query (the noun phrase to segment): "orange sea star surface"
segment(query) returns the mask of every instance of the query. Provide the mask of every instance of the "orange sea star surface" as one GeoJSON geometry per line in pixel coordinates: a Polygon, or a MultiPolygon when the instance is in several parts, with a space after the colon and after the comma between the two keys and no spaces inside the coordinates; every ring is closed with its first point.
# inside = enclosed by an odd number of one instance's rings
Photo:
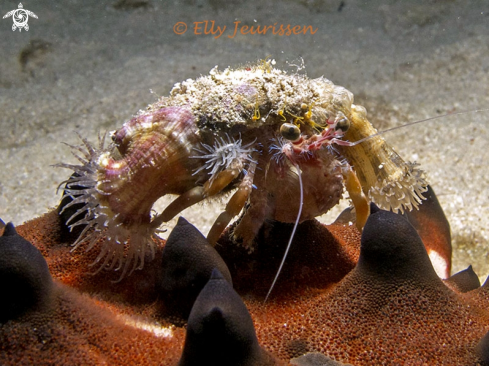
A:
{"type": "MultiPolygon", "coordinates": [[[[234,288],[241,296],[251,315],[259,342],[266,356],[255,364],[287,364],[293,357],[296,365],[307,365],[299,356],[318,352],[338,362],[361,365],[484,365],[481,340],[489,329],[489,284],[467,292],[462,292],[455,279],[453,283],[442,281],[434,271],[423,243],[412,226],[401,216],[374,208],[361,237],[354,225],[335,224],[324,226],[315,221],[308,221],[300,225],[289,256],[271,299],[264,305],[263,300],[280,261],[291,225],[278,224],[263,228],[257,238],[257,249],[251,254],[232,244],[225,232],[216,247],[229,268],[234,288]]],[[[46,259],[54,284],[40,303],[0,324],[0,365],[177,365],[184,347],[186,321],[168,313],[159,286],[164,241],[160,241],[155,260],[119,283],[112,283],[119,276],[105,270],[93,276],[89,274],[89,265],[97,255],[78,250],[71,254],[68,243],[73,236],[61,224],[58,214],[54,211],[16,228],[19,234],[34,245],[46,259]]],[[[235,311],[211,305],[212,313],[224,319],[235,311]]]]}

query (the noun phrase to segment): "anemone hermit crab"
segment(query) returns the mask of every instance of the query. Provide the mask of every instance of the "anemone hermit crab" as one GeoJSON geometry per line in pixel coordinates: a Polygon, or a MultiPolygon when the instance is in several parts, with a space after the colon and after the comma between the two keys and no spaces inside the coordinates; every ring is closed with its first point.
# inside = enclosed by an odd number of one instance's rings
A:
{"type": "Polygon", "coordinates": [[[266,219],[289,223],[298,223],[321,215],[337,204],[346,187],[356,211],[356,225],[361,230],[369,214],[369,199],[382,208],[395,211],[411,210],[420,204],[427,185],[422,173],[413,163],[406,162],[388,145],[367,120],[365,108],[354,104],[352,93],[324,78],[311,79],[298,73],[289,74],[273,67],[274,61],[263,61],[257,65],[239,69],[211,70],[209,75],[175,84],[168,97],[163,97],[113,132],[111,146],[105,146],[103,137],[96,148],[83,138],[84,147],[73,147],[81,165],[58,164],[75,172],[65,183],[64,197],[71,200],[61,212],[71,208],[72,214],[67,221],[71,229],[78,226],[84,227],[74,246],[88,243],[88,249],[101,244],[101,250],[94,264],[100,268],[112,268],[121,271],[121,278],[144,265],[145,258],[154,255],[154,236],[162,224],[170,220],[183,210],[205,199],[235,189],[224,211],[217,218],[208,235],[208,241],[215,243],[231,219],[243,211],[231,235],[233,240],[251,250],[255,236],[266,219]],[[152,215],[152,206],[161,196],[175,193],[177,197],[162,213],[152,215]],[[103,234],[107,239],[100,244],[98,240],[103,234]]]}

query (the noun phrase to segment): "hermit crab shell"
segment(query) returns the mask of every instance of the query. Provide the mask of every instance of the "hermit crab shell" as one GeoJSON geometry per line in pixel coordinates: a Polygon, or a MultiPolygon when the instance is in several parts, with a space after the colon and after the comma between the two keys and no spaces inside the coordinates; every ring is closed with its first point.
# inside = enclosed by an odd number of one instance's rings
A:
{"type": "Polygon", "coordinates": [[[339,202],[343,191],[343,170],[352,166],[357,173],[364,191],[380,206],[397,209],[418,204],[424,182],[412,165],[406,163],[378,136],[355,146],[347,146],[346,140],[356,141],[375,132],[366,118],[364,108],[353,105],[353,94],[324,78],[311,79],[304,75],[286,72],[273,68],[269,60],[257,65],[234,70],[217,71],[217,66],[206,76],[176,84],[168,97],[163,97],[133,118],[112,134],[113,144],[106,148],[102,144],[96,149],[83,139],[87,151],[77,148],[84,156],[78,156],[83,165],[59,164],[76,172],[66,183],[65,196],[74,198],[67,206],[82,205],[68,221],[71,226],[86,225],[76,245],[89,241],[89,248],[94,246],[100,233],[107,236],[97,261],[101,266],[122,269],[122,275],[144,265],[145,256],[154,252],[152,236],[161,224],[168,221],[184,209],[206,198],[236,189],[223,212],[217,219],[209,235],[215,242],[232,217],[243,212],[232,234],[236,242],[252,248],[254,238],[265,220],[294,222],[302,205],[299,221],[311,219],[324,213],[339,202]],[[153,203],[166,194],[180,195],[161,214],[152,214],[153,203]],[[298,131],[292,142],[281,134],[281,126],[286,123],[298,131]],[[304,195],[303,203],[299,199],[301,189],[304,195]],[[299,185],[298,173],[303,179],[299,185]]]}

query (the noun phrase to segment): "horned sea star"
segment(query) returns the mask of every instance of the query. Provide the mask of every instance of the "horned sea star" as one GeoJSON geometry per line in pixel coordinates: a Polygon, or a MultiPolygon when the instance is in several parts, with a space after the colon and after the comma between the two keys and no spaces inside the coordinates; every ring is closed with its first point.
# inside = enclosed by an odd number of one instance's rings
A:
{"type": "MultiPolygon", "coordinates": [[[[198,363],[220,365],[317,365],[349,363],[355,365],[466,365],[487,364],[489,340],[484,336],[489,329],[489,282],[480,287],[469,270],[444,282],[436,274],[416,230],[401,216],[373,207],[361,238],[356,227],[337,223],[326,227],[312,220],[301,224],[275,293],[268,303],[263,304],[263,297],[274,275],[290,225],[278,224],[263,228],[259,235],[257,251],[250,255],[227,243],[226,234],[221,237],[218,247],[219,255],[192,225],[182,218],[170,236],[166,245],[161,241],[154,261],[115,285],[105,271],[92,276],[85,270],[98,253],[70,253],[68,243],[74,235],[67,232],[55,210],[16,229],[8,223],[0,240],[0,285],[4,299],[0,305],[0,365],[75,365],[193,365],[198,363]]],[[[429,247],[441,245],[430,241],[422,210],[416,225],[429,247]]],[[[430,221],[431,229],[442,221],[436,214],[430,221]]]]}

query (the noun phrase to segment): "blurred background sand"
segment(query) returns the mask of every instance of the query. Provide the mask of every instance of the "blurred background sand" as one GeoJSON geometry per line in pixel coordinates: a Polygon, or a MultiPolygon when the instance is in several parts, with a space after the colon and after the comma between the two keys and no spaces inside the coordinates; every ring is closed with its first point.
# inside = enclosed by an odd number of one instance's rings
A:
{"type": "MultiPolygon", "coordinates": [[[[308,77],[325,77],[353,92],[356,103],[367,107],[370,121],[380,130],[440,114],[489,107],[489,4],[480,0],[382,1],[335,0],[241,1],[208,0],[162,1],[155,0],[89,1],[74,0],[59,2],[25,0],[23,6],[37,15],[39,19],[29,18],[29,31],[12,31],[12,18],[2,19],[0,24],[0,150],[2,165],[0,172],[0,219],[20,224],[58,205],[57,185],[70,175],[70,171],[50,166],[59,162],[75,163],[69,148],[62,143],[79,144],[77,133],[95,143],[98,133],[118,128],[140,109],[169,93],[174,83],[208,73],[211,68],[243,65],[269,56],[277,61],[276,66],[294,71],[303,59],[308,77]],[[318,31],[312,35],[233,35],[235,21],[242,25],[311,26],[318,31]],[[220,37],[196,33],[194,23],[207,20],[228,28],[220,37]],[[188,28],[185,34],[177,35],[172,27],[178,22],[185,22],[188,28]]],[[[488,189],[488,146],[489,111],[443,118],[389,133],[385,137],[405,159],[418,161],[426,171],[451,224],[454,249],[454,273],[472,264],[482,280],[489,274],[488,189]]],[[[184,215],[206,233],[223,205],[214,202],[188,209],[184,215]]],[[[0,4],[1,16],[18,7],[17,1],[3,0],[0,4]]],[[[340,208],[320,219],[330,223],[339,212],[340,208]]]]}

